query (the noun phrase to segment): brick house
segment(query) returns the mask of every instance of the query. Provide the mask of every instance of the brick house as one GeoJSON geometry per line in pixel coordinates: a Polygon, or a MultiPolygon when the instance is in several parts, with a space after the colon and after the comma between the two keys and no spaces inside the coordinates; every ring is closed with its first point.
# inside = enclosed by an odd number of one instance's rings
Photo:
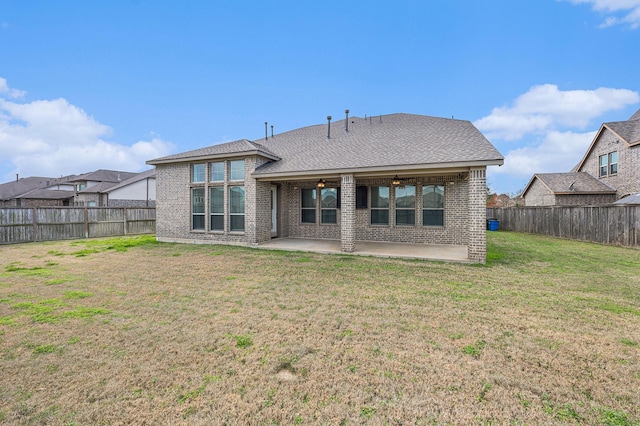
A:
{"type": "Polygon", "coordinates": [[[108,206],[108,190],[113,187],[120,184],[124,181],[136,176],[136,173],[113,170],[100,169],[95,171],[83,174],[76,177],[69,182],[75,184],[75,192],[74,205],[78,206],[97,207],[101,207],[108,206]]]}
{"type": "Polygon", "coordinates": [[[0,207],[21,207],[68,206],[73,203],[74,193],[74,185],[69,181],[75,177],[75,175],[58,178],[44,177],[31,177],[21,178],[17,177],[15,181],[8,182],[0,184],[0,207]]]}
{"type": "Polygon", "coordinates": [[[484,263],[486,258],[486,166],[503,164],[503,157],[469,121],[405,114],[393,114],[366,118],[348,117],[343,120],[306,127],[267,137],[265,124],[265,138],[253,141],[244,139],[151,160],[146,163],[156,166],[157,192],[157,237],[159,241],[255,245],[277,238],[323,239],[340,241],[342,252],[357,252],[358,241],[393,242],[467,246],[468,260],[484,263]]]}
{"type": "Polygon", "coordinates": [[[570,173],[535,174],[523,191],[526,206],[607,204],[640,191],[640,109],[626,121],[603,123],[582,159],[570,173]]]}

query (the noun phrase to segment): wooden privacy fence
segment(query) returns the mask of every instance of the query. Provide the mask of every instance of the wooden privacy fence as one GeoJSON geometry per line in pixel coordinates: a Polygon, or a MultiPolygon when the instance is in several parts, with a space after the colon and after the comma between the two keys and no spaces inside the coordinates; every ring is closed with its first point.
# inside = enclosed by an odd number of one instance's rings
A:
{"type": "Polygon", "coordinates": [[[539,234],[563,238],[627,246],[640,246],[640,205],[606,205],[604,206],[559,206],[492,208],[487,208],[487,218],[494,218],[498,220],[500,229],[519,232],[539,234]]]}
{"type": "Polygon", "coordinates": [[[0,209],[0,244],[20,243],[24,242],[87,238],[95,237],[118,236],[132,234],[144,234],[155,233],[155,208],[74,207],[40,207],[30,208],[10,207],[0,209]]]}

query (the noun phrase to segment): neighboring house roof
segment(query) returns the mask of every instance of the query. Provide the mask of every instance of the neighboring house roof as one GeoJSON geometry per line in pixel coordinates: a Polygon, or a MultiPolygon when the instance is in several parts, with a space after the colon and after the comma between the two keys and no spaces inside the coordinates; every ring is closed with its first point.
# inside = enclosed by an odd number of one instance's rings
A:
{"type": "Polygon", "coordinates": [[[624,140],[627,144],[631,145],[635,145],[640,143],[640,118],[635,120],[631,120],[618,122],[611,122],[603,124],[610,129],[624,140]]]}
{"type": "Polygon", "coordinates": [[[133,177],[136,173],[120,171],[100,169],[93,172],[86,173],[78,176],[71,180],[71,182],[88,181],[105,182],[109,182],[118,183],[129,178],[133,177]]]}
{"type": "Polygon", "coordinates": [[[625,121],[603,123],[599,129],[582,159],[573,170],[580,170],[599,139],[603,131],[607,129],[613,132],[620,139],[629,146],[640,145],[640,110],[638,110],[629,120],[625,121]]]}
{"type": "Polygon", "coordinates": [[[103,191],[108,193],[112,191],[132,184],[145,179],[150,178],[155,178],[156,172],[155,168],[153,168],[142,172],[141,172],[132,177],[106,189],[107,190],[103,191]]]}
{"type": "Polygon", "coordinates": [[[63,183],[68,183],[70,179],[76,176],[67,176],[59,178],[43,177],[31,177],[21,178],[15,181],[8,182],[0,185],[0,200],[8,200],[21,197],[21,196],[37,189],[43,189],[63,183]]]}
{"type": "Polygon", "coordinates": [[[278,134],[263,142],[244,140],[223,144],[149,161],[148,164],[160,164],[170,162],[209,158],[209,156],[227,156],[238,153],[243,146],[246,151],[251,146],[269,153],[266,157],[277,161],[265,164],[253,173],[257,177],[298,176],[302,175],[383,170],[404,170],[432,168],[497,165],[503,164],[504,158],[478,130],[468,121],[399,113],[368,118],[349,117],[348,133],[345,129],[345,119],[330,123],[330,132],[327,124],[314,125],[278,134]]]}
{"type": "Polygon", "coordinates": [[[110,188],[118,184],[119,183],[113,182],[99,182],[83,190],[79,191],[78,190],[78,194],[93,193],[101,193],[105,192],[110,188]]]}
{"type": "Polygon", "coordinates": [[[24,194],[20,195],[14,198],[21,199],[68,199],[74,197],[74,191],[66,190],[37,189],[35,189],[24,194]]]}
{"type": "Polygon", "coordinates": [[[550,192],[556,195],[589,194],[615,194],[617,190],[585,172],[570,172],[568,173],[544,173],[534,174],[532,178],[523,191],[522,195],[523,197],[537,178],[544,186],[548,188],[550,192]]]}
{"type": "Polygon", "coordinates": [[[163,157],[146,162],[149,164],[159,164],[175,162],[190,159],[188,160],[209,159],[218,157],[243,156],[251,154],[257,154],[275,160],[279,160],[280,158],[260,143],[250,141],[246,139],[242,139],[236,141],[215,145],[199,149],[163,157]]]}
{"type": "Polygon", "coordinates": [[[622,205],[640,205],[640,192],[638,193],[632,194],[622,198],[613,203],[613,204],[622,205]]]}

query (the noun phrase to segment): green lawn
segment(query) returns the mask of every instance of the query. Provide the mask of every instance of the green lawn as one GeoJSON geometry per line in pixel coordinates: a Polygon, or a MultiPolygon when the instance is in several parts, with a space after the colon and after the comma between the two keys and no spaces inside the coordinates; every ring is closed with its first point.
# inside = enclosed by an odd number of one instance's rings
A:
{"type": "Polygon", "coordinates": [[[0,246],[0,424],[94,425],[99,424],[572,424],[639,425],[640,416],[640,250],[584,243],[500,231],[488,233],[487,266],[351,256],[284,252],[232,247],[156,243],[150,236],[0,246]]]}

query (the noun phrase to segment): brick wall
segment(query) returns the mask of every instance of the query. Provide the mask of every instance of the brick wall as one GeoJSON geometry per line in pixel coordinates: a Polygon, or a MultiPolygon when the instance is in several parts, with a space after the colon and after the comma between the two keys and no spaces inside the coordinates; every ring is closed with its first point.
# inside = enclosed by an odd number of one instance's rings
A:
{"type": "Polygon", "coordinates": [[[486,168],[472,168],[469,173],[468,190],[469,222],[468,233],[468,253],[469,259],[475,262],[482,263],[486,263],[486,168]]]}
{"type": "Polygon", "coordinates": [[[228,162],[225,168],[225,178],[223,183],[209,183],[210,167],[206,162],[205,183],[191,183],[191,163],[177,163],[156,165],[157,217],[157,238],[161,241],[191,242],[196,243],[254,244],[270,239],[271,208],[270,201],[270,182],[258,182],[250,176],[254,169],[268,160],[261,157],[254,156],[245,158],[245,178],[243,182],[230,181],[228,162]],[[229,232],[229,187],[243,185],[245,192],[245,232],[229,232]],[[224,216],[224,231],[209,231],[210,214],[209,187],[223,187],[225,195],[224,216]],[[205,230],[191,230],[191,192],[191,188],[205,188],[205,230]]]}
{"type": "MultiPolygon", "coordinates": [[[[416,186],[416,226],[395,226],[395,194],[390,178],[370,179],[355,179],[355,187],[364,185],[369,188],[368,201],[370,206],[370,189],[371,185],[390,186],[390,225],[370,225],[370,209],[355,209],[356,240],[367,241],[384,241],[414,243],[468,245],[469,214],[467,205],[469,184],[465,176],[450,176],[420,177],[405,183],[416,186]],[[445,215],[443,227],[422,227],[422,184],[445,184],[445,215]]],[[[287,222],[287,236],[294,238],[311,238],[341,240],[342,211],[338,215],[338,223],[334,225],[320,224],[318,219],[316,224],[301,224],[301,188],[316,188],[316,181],[283,182],[283,199],[291,208],[285,211],[287,222]]],[[[326,187],[341,187],[341,181],[337,180],[327,180],[326,187]]],[[[484,231],[486,226],[484,209],[482,218],[484,231]]],[[[345,202],[344,188],[341,202],[345,202]]],[[[483,189],[483,197],[487,191],[483,189]]],[[[318,209],[316,217],[320,217],[318,209]]]]}
{"type": "Polygon", "coordinates": [[[341,175],[341,210],[340,214],[341,218],[341,251],[349,253],[355,251],[356,229],[356,190],[355,179],[352,174],[341,175]]]}
{"type": "Polygon", "coordinates": [[[108,203],[108,207],[156,207],[156,203],[155,200],[147,200],[149,201],[142,200],[138,200],[116,199],[109,199],[107,203],[108,203]]]}
{"type": "Polygon", "coordinates": [[[568,194],[566,195],[556,195],[556,205],[560,206],[593,205],[597,205],[613,203],[616,199],[616,194],[568,194]]]}
{"type": "Polygon", "coordinates": [[[526,206],[536,206],[555,205],[556,201],[555,196],[540,180],[536,178],[529,188],[524,198],[526,206]]]}
{"type": "Polygon", "coordinates": [[[629,147],[625,142],[620,140],[615,134],[606,128],[604,128],[597,141],[582,167],[579,171],[587,172],[593,176],[600,179],[617,190],[617,198],[633,193],[640,192],[640,145],[629,147]],[[614,151],[618,151],[618,171],[617,175],[599,176],[599,156],[607,154],[614,151]]]}
{"type": "MultiPolygon", "coordinates": [[[[256,244],[271,239],[271,187],[274,183],[278,188],[279,220],[278,235],[284,237],[342,240],[345,251],[349,251],[353,240],[415,243],[468,245],[470,259],[479,262],[485,262],[486,250],[485,230],[486,224],[486,187],[485,168],[475,169],[466,174],[418,177],[403,183],[416,186],[415,226],[395,225],[395,191],[390,178],[359,179],[349,175],[326,182],[326,188],[341,187],[342,204],[337,216],[337,224],[320,224],[321,211],[318,205],[315,224],[301,224],[301,188],[316,188],[317,180],[305,181],[263,182],[251,178],[251,172],[267,160],[260,157],[245,158],[245,233],[229,232],[228,216],[229,208],[227,195],[225,202],[225,231],[191,231],[191,187],[205,187],[205,221],[207,230],[209,225],[209,186],[222,185],[228,195],[228,166],[225,171],[225,182],[220,184],[191,184],[190,163],[157,165],[157,238],[162,241],[240,244],[256,244]],[[370,187],[374,185],[389,186],[390,192],[389,225],[370,225],[370,209],[355,209],[355,197],[350,196],[351,192],[355,193],[355,186],[368,186],[368,202],[370,206],[370,187]],[[444,226],[422,226],[422,186],[426,184],[442,184],[445,188],[444,226]],[[352,228],[342,221],[353,220],[355,225],[355,235],[342,235],[352,228]],[[353,201],[353,214],[349,212],[349,200],[353,201]]],[[[208,164],[206,174],[208,182],[209,170],[208,164]]]]}

